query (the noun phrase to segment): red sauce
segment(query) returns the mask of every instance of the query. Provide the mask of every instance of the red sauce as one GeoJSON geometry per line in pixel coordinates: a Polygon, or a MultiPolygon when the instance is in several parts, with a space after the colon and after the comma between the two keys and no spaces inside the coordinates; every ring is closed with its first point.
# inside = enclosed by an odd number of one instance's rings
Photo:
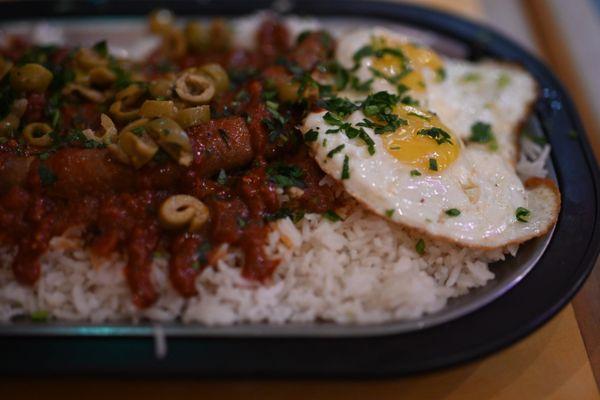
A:
{"type": "MultiPolygon", "coordinates": [[[[73,227],[80,227],[87,247],[98,257],[107,257],[116,252],[124,253],[127,260],[125,275],[135,304],[142,308],[152,305],[159,297],[151,275],[153,258],[157,252],[169,254],[169,279],[174,288],[184,297],[197,295],[195,280],[218,256],[218,248],[226,242],[244,252],[243,277],[262,282],[268,281],[280,261],[267,258],[264,248],[269,231],[269,222],[284,209],[305,212],[325,212],[335,206],[335,196],[331,187],[318,185],[324,175],[309,155],[296,129],[302,114],[295,105],[281,104],[279,110],[287,119],[275,136],[268,125],[275,119],[264,98],[270,84],[268,71],[275,71],[281,79],[291,79],[291,74],[282,71],[277,59],[295,60],[309,69],[331,56],[330,44],[321,33],[310,35],[296,46],[290,46],[288,33],[283,25],[272,19],[267,19],[257,32],[257,50],[232,49],[187,55],[177,60],[168,60],[159,50],[151,56],[143,70],[147,78],[160,76],[166,62],[169,68],[178,69],[199,65],[208,61],[220,63],[232,73],[241,70],[255,71],[212,102],[213,117],[209,122],[187,129],[195,157],[190,167],[180,166],[168,157],[157,158],[138,170],[115,160],[105,148],[91,148],[79,139],[70,139],[75,129],[98,128],[100,115],[107,107],[81,99],[66,99],[60,107],[60,126],[55,133],[62,142],[50,150],[28,146],[15,138],[0,145],[0,242],[18,247],[12,267],[15,277],[22,284],[33,285],[40,277],[40,257],[47,251],[50,239],[73,227]],[[163,229],[159,224],[158,211],[163,201],[173,194],[189,194],[201,200],[210,209],[210,219],[201,232],[191,233],[163,229]],[[302,195],[280,205],[276,180],[270,173],[272,167],[282,164],[300,171],[302,195]]],[[[24,121],[47,121],[51,118],[49,100],[52,94],[49,89],[46,93],[27,93],[28,105],[24,121]]],[[[16,60],[28,51],[28,45],[16,39],[11,48],[2,51],[3,56],[16,60]]],[[[49,61],[67,68],[71,59],[68,49],[58,49],[49,55],[49,61]]]]}

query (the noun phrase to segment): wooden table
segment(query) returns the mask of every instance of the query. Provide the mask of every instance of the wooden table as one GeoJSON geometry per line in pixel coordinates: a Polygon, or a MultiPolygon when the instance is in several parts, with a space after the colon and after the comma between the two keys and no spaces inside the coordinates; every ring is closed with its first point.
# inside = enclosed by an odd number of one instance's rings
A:
{"type": "MultiPolygon", "coordinates": [[[[105,400],[115,396],[130,399],[188,399],[192,398],[247,399],[381,399],[411,398],[428,399],[600,399],[593,371],[600,378],[600,273],[597,269],[575,301],[537,332],[511,347],[482,360],[443,371],[400,379],[379,381],[315,381],[311,380],[277,381],[207,381],[173,380],[133,381],[80,379],[38,380],[13,379],[0,381],[0,399],[30,398],[61,399],[67,398],[100,399],[105,400]],[[587,344],[587,351],[582,338],[582,332],[587,344]]],[[[571,90],[579,107],[584,108],[587,102],[578,92],[574,67],[566,64],[563,49],[548,45],[553,29],[540,15],[544,10],[543,0],[523,1],[527,13],[538,17],[530,19],[536,33],[547,33],[536,37],[535,42],[541,54],[547,58],[571,90]]],[[[412,0],[485,21],[485,3],[492,0],[412,0]]],[[[582,112],[588,131],[598,133],[592,111],[582,112]]],[[[600,154],[600,146],[595,146],[596,154],[600,154]]],[[[513,3],[521,3],[517,0],[502,0],[513,3]]],[[[599,136],[595,142],[600,143],[599,136]]]]}

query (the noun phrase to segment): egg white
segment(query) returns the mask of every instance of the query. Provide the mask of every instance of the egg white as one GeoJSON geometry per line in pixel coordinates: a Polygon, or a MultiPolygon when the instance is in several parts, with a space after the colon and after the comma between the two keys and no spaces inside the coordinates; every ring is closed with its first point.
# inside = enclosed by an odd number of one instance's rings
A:
{"type": "MultiPolygon", "coordinates": [[[[496,248],[521,242],[544,233],[554,224],[558,205],[552,189],[544,190],[538,195],[540,184],[531,189],[526,188],[510,166],[497,154],[492,154],[480,148],[463,148],[458,159],[442,172],[433,174],[424,173],[420,176],[411,176],[410,171],[415,168],[399,161],[387,152],[380,137],[368,128],[364,129],[375,142],[375,153],[370,156],[364,143],[356,139],[349,139],[344,133],[330,134],[324,132],[331,128],[323,119],[324,112],[316,112],[309,115],[304,122],[303,131],[316,130],[319,134],[318,139],[310,144],[314,157],[324,171],[341,182],[348,193],[371,210],[395,222],[421,231],[433,237],[444,238],[464,246],[484,248],[496,248]],[[530,221],[526,223],[517,220],[515,214],[517,207],[524,207],[532,212],[530,221]],[[348,157],[349,179],[342,179],[344,156],[348,157]],[[551,199],[547,206],[537,206],[534,200],[541,196],[551,199]],[[343,150],[329,158],[329,151],[343,144],[343,150]],[[460,215],[452,217],[445,213],[450,209],[460,209],[460,215]]],[[[355,124],[366,118],[361,111],[355,111],[346,121],[355,124]]]]}

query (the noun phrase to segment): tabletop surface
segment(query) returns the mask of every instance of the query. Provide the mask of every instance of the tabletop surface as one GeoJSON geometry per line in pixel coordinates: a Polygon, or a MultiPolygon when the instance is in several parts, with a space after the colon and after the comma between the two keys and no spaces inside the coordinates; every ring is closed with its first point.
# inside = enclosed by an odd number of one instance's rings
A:
{"type": "MultiPolygon", "coordinates": [[[[391,399],[400,398],[439,399],[600,399],[594,373],[600,377],[600,292],[600,273],[597,269],[575,300],[546,325],[519,343],[484,359],[438,372],[390,380],[351,381],[341,380],[331,381],[295,380],[291,381],[247,380],[134,380],[62,378],[58,379],[0,379],[0,399],[21,398],[37,398],[42,393],[45,399],[63,398],[107,399],[115,394],[128,399],[152,399],[156,398],[181,399],[198,398],[243,399],[391,399]]],[[[579,108],[585,108],[586,102],[578,87],[572,66],[567,65],[555,48],[544,43],[556,35],[556,27],[549,26],[540,15],[546,12],[544,0],[521,2],[517,0],[502,0],[509,7],[526,7],[522,15],[536,16],[533,29],[511,16],[507,20],[513,35],[519,36],[527,47],[537,49],[539,54],[547,60],[567,86],[579,108]]],[[[433,6],[481,21],[488,22],[501,15],[494,0],[411,0],[417,3],[433,6]],[[490,8],[494,15],[490,17],[490,8]]],[[[588,132],[599,132],[591,110],[580,110],[588,132]]],[[[592,141],[597,155],[600,155],[600,137],[593,137],[592,141]]]]}

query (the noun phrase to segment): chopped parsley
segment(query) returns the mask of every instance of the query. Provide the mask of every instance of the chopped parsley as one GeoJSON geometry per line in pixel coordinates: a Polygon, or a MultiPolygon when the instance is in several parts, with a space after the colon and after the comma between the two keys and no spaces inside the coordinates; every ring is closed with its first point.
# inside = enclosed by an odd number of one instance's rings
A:
{"type": "Polygon", "coordinates": [[[468,140],[472,142],[483,144],[487,144],[491,151],[497,151],[498,147],[495,136],[491,128],[490,124],[478,121],[471,126],[471,134],[468,140]]]}
{"type": "Polygon", "coordinates": [[[296,187],[303,188],[305,185],[302,179],[304,176],[304,171],[297,166],[280,163],[275,163],[267,167],[266,171],[271,181],[281,188],[296,187]]]}
{"type": "Polygon", "coordinates": [[[425,243],[423,239],[419,239],[416,244],[415,247],[416,252],[420,255],[423,255],[425,252],[425,243]]]}
{"type": "Polygon", "coordinates": [[[343,131],[349,139],[359,138],[367,145],[369,154],[372,155],[375,153],[375,144],[371,137],[367,133],[362,127],[358,128],[354,127],[351,123],[344,122],[340,117],[328,111],[323,117],[323,119],[326,123],[336,127],[328,129],[325,133],[328,134],[335,134],[343,131]]]}
{"type": "Polygon", "coordinates": [[[204,242],[203,244],[199,246],[196,252],[197,260],[193,263],[192,264],[192,268],[196,270],[200,269],[201,266],[206,264],[208,261],[208,254],[212,247],[209,242],[204,242]]]}
{"type": "Polygon", "coordinates": [[[144,126],[139,126],[132,129],[131,128],[131,132],[137,136],[140,136],[146,132],[146,130],[144,126]]]}
{"type": "Polygon", "coordinates": [[[350,114],[359,108],[360,106],[347,99],[339,97],[332,97],[327,99],[320,99],[316,104],[340,116],[346,116],[350,114]]]}
{"type": "Polygon", "coordinates": [[[348,155],[345,155],[343,163],[342,171],[341,175],[341,179],[343,180],[348,179],[350,178],[349,163],[349,159],[348,155]]]}
{"type": "Polygon", "coordinates": [[[313,142],[317,140],[319,135],[318,131],[311,129],[305,133],[303,137],[305,142],[313,142]]]}
{"type": "Polygon", "coordinates": [[[358,69],[363,58],[373,56],[377,58],[381,58],[385,55],[391,55],[396,57],[401,60],[404,67],[407,65],[406,58],[404,54],[400,49],[387,47],[375,48],[370,45],[365,45],[355,52],[353,56],[354,65],[352,70],[356,70],[358,69]]]}
{"type": "Polygon", "coordinates": [[[229,149],[231,148],[229,142],[229,135],[226,130],[222,129],[218,129],[218,133],[221,138],[225,144],[228,150],[229,149]]]}
{"type": "Polygon", "coordinates": [[[520,222],[529,222],[530,214],[531,214],[530,210],[527,209],[523,207],[518,207],[516,210],[516,219],[520,222]]]}
{"type": "Polygon", "coordinates": [[[329,210],[324,213],[323,212],[323,217],[327,219],[332,222],[336,222],[344,220],[333,210],[329,210]]]}
{"type": "Polygon", "coordinates": [[[510,76],[509,75],[505,73],[501,73],[499,77],[498,76],[497,84],[498,88],[502,89],[506,87],[510,84],[511,80],[510,76]]]}
{"type": "Polygon", "coordinates": [[[473,72],[468,72],[470,73],[466,73],[461,77],[461,81],[464,82],[474,82],[480,80],[481,76],[479,73],[473,72]]]}
{"type": "Polygon", "coordinates": [[[526,129],[521,134],[529,140],[541,146],[545,145],[548,141],[543,137],[534,135],[531,131],[526,129]]]}
{"type": "Polygon", "coordinates": [[[227,181],[227,175],[224,169],[221,169],[218,174],[216,181],[221,185],[225,185],[227,181]]]}
{"type": "Polygon", "coordinates": [[[49,312],[45,310],[37,310],[39,311],[35,311],[30,314],[30,317],[33,322],[46,322],[49,320],[50,316],[49,312]]]}
{"type": "Polygon", "coordinates": [[[98,42],[92,46],[92,49],[99,55],[104,58],[108,56],[108,48],[106,40],[101,40],[103,41],[98,42]]]}
{"type": "Polygon", "coordinates": [[[268,222],[274,221],[279,219],[290,218],[295,224],[304,218],[305,212],[302,210],[298,210],[294,211],[286,207],[282,207],[273,213],[266,215],[264,219],[268,222]]]}
{"type": "Polygon", "coordinates": [[[441,67],[436,70],[436,76],[438,81],[443,81],[446,79],[447,75],[445,68],[441,67]]]}
{"type": "Polygon", "coordinates": [[[393,108],[400,100],[398,96],[384,91],[382,91],[368,96],[362,104],[363,111],[366,116],[370,118],[374,118],[382,122],[382,124],[376,124],[372,121],[359,123],[359,125],[365,126],[374,129],[375,134],[381,134],[387,132],[394,132],[402,125],[406,125],[407,121],[398,117],[397,115],[393,113],[393,108]]]}
{"type": "Polygon", "coordinates": [[[38,168],[38,175],[39,175],[42,186],[47,186],[51,185],[56,182],[57,178],[56,174],[46,165],[44,164],[40,164],[38,168]]]}
{"type": "Polygon", "coordinates": [[[453,144],[451,137],[446,131],[440,128],[436,127],[422,129],[417,132],[417,135],[428,136],[435,140],[438,145],[445,144],[443,143],[453,144]]]}
{"type": "Polygon", "coordinates": [[[248,223],[245,219],[240,217],[240,218],[237,219],[237,223],[240,228],[242,229],[246,227],[248,223]]]}
{"type": "Polygon", "coordinates": [[[434,158],[430,158],[429,161],[429,169],[433,171],[438,171],[438,164],[436,159],[434,158]]]}
{"type": "Polygon", "coordinates": [[[385,211],[385,215],[389,218],[391,218],[395,210],[393,209],[389,209],[385,211]]]}
{"type": "Polygon", "coordinates": [[[363,82],[360,81],[356,76],[352,75],[350,78],[350,85],[353,90],[360,92],[367,92],[370,90],[374,79],[370,79],[363,82]]]}
{"type": "Polygon", "coordinates": [[[327,153],[327,157],[329,158],[333,158],[335,154],[339,152],[344,149],[345,145],[343,144],[341,144],[333,149],[327,153]]]}
{"type": "Polygon", "coordinates": [[[578,136],[577,132],[574,130],[570,130],[568,133],[568,135],[569,139],[576,140],[578,136]]]}
{"type": "Polygon", "coordinates": [[[419,172],[421,171],[415,170],[411,170],[410,173],[411,176],[420,176],[423,175],[419,172]]]}
{"type": "Polygon", "coordinates": [[[452,208],[445,211],[445,214],[451,217],[455,217],[460,215],[461,213],[461,211],[455,208],[452,208]]]}

